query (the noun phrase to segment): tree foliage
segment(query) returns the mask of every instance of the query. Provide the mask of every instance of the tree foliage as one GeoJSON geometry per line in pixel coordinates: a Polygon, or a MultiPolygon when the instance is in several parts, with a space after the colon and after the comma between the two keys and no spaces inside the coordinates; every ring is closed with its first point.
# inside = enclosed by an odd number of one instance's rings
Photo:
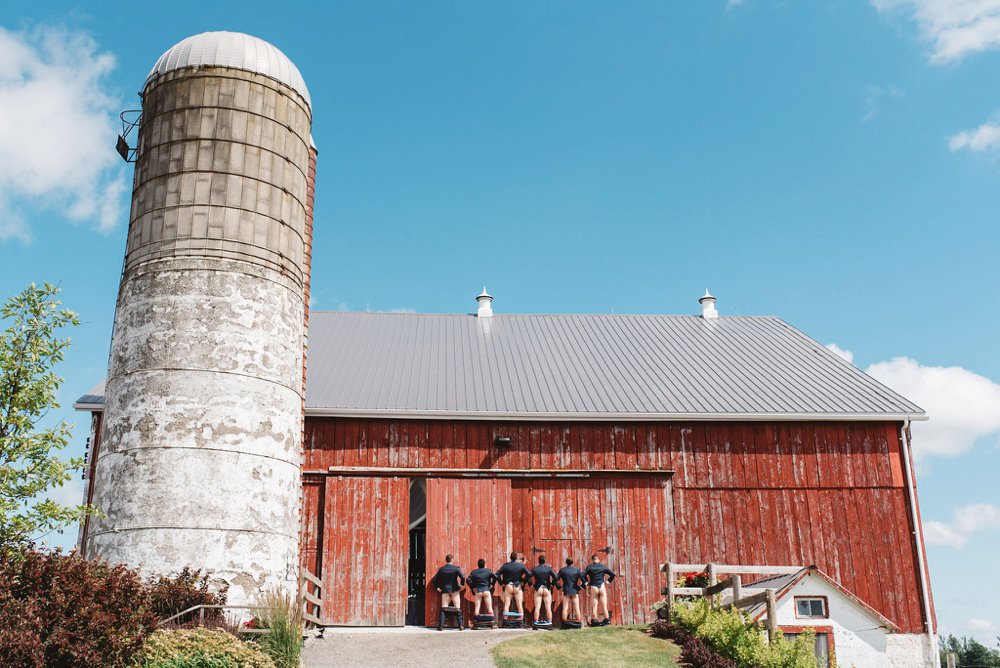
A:
{"type": "MultiPolygon", "coordinates": [[[[956,665],[960,668],[1000,668],[1000,649],[991,649],[975,640],[966,637],[958,638],[953,635],[949,636],[941,641],[941,664],[943,668],[947,665],[947,653],[955,653],[957,658],[956,665]]],[[[1000,648],[1000,638],[998,638],[998,648],[1000,648]]]]}
{"type": "Polygon", "coordinates": [[[33,283],[19,294],[7,300],[0,311],[0,320],[5,327],[0,334],[0,554],[9,552],[47,533],[78,521],[89,509],[84,506],[65,506],[54,501],[46,494],[68,481],[84,465],[81,458],[61,459],[57,454],[69,444],[72,427],[63,421],[51,427],[43,427],[41,423],[50,410],[59,407],[55,396],[63,381],[54,371],[70,344],[70,338],[60,338],[61,329],[79,324],[77,314],[62,308],[57,298],[60,288],[46,283],[40,288],[33,283]]]}

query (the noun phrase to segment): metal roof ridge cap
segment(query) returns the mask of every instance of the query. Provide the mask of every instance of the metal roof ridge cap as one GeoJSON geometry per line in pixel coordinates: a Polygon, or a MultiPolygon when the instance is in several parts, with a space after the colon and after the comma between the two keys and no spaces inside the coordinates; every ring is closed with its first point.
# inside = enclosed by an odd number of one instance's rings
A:
{"type": "MultiPolygon", "coordinates": [[[[585,317],[608,318],[665,318],[701,320],[701,315],[650,313],[496,313],[493,317],[585,317]]],[[[376,315],[393,316],[434,316],[467,317],[475,318],[477,314],[469,312],[456,313],[450,312],[411,312],[337,310],[339,309],[317,309],[309,311],[312,314],[376,315]]],[[[764,315],[720,315],[718,320],[761,319],[772,319],[781,320],[780,316],[764,315]]]]}
{"type": "Polygon", "coordinates": [[[453,419],[573,421],[636,421],[679,422],[683,421],[756,422],[774,421],[779,422],[866,422],[925,421],[930,418],[924,414],[886,413],[672,413],[572,412],[511,412],[402,409],[359,409],[306,407],[306,415],[314,417],[339,417],[411,419],[453,419]]]}

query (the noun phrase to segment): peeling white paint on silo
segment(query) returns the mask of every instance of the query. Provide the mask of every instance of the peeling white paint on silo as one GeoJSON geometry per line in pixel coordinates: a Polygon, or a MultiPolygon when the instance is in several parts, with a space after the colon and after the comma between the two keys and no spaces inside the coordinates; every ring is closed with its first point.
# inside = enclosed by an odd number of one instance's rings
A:
{"type": "Polygon", "coordinates": [[[161,56],[146,82],[127,247],[109,365],[102,444],[94,478],[95,502],[108,516],[94,521],[87,538],[87,554],[135,566],[150,574],[172,573],[187,565],[211,571],[217,583],[230,583],[230,603],[244,603],[265,585],[297,585],[305,295],[308,288],[307,177],[309,170],[311,111],[308,93],[299,71],[278,49],[256,38],[238,33],[205,33],[184,40],[161,56]]]}

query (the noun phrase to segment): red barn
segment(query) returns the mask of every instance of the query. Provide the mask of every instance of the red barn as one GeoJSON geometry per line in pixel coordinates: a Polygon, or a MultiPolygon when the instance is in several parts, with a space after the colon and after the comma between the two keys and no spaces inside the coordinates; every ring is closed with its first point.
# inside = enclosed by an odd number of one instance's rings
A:
{"type": "MultiPolygon", "coordinates": [[[[303,566],[322,577],[327,595],[325,615],[333,624],[400,625],[436,618],[436,596],[425,596],[426,579],[450,552],[467,571],[481,557],[497,568],[511,550],[544,555],[557,567],[568,555],[580,562],[598,551],[621,577],[609,588],[615,622],[647,622],[664,583],[658,566],[664,562],[815,565],[884,617],[931,657],[933,622],[908,444],[908,421],[926,418],[922,410],[776,317],[716,317],[713,299],[705,299],[703,316],[627,315],[494,315],[484,295],[478,313],[454,315],[312,312],[310,320],[304,449],[301,555],[303,566]]],[[[81,406],[100,409],[98,396],[81,406]]]]}

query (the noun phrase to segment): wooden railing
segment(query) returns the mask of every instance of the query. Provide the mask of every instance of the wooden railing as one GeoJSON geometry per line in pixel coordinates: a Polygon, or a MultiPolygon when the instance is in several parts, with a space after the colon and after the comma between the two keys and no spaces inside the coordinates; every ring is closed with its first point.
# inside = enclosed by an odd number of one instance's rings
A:
{"type": "MultiPolygon", "coordinates": [[[[299,592],[299,599],[302,605],[303,619],[306,628],[321,627],[325,626],[320,617],[322,613],[323,600],[322,595],[322,583],[320,579],[306,569],[302,569],[301,574],[299,592]],[[308,591],[311,583],[313,592],[308,591]]],[[[158,626],[162,626],[178,619],[186,617],[198,612],[198,626],[205,626],[205,610],[263,610],[268,609],[261,606],[239,605],[206,605],[193,606],[158,622],[158,626]]],[[[264,634],[271,633],[269,629],[240,628],[237,632],[247,634],[264,634]]]]}
{"type": "Polygon", "coordinates": [[[322,581],[307,569],[303,568],[300,575],[300,598],[303,608],[303,618],[308,628],[326,626],[321,619],[323,603],[322,588],[322,581]],[[309,584],[312,584],[314,594],[309,591],[309,584]]]}
{"type": "Polygon", "coordinates": [[[765,575],[784,575],[797,573],[803,569],[799,566],[779,566],[708,564],[688,564],[666,563],[661,566],[661,571],[666,574],[667,585],[660,592],[666,596],[665,606],[660,609],[659,616],[668,619],[676,596],[703,596],[714,604],[718,596],[731,589],[732,593],[725,605],[743,609],[764,604],[769,638],[773,640],[779,632],[776,611],[776,601],[775,588],[764,587],[754,588],[743,588],[742,583],[742,575],[750,574],[765,575]],[[676,583],[678,574],[692,572],[708,572],[709,584],[705,587],[678,587],[676,583]],[[718,573],[729,575],[725,580],[718,581],[718,573]]]}
{"type": "MultiPolygon", "coordinates": [[[[175,614],[172,616],[158,622],[158,626],[162,626],[175,620],[198,611],[198,626],[204,626],[205,622],[205,610],[223,610],[228,609],[251,610],[262,610],[267,608],[259,606],[231,605],[205,605],[194,606],[175,614]]],[[[237,631],[238,633],[249,634],[266,634],[270,633],[270,629],[254,629],[241,627],[237,631]]]]}

